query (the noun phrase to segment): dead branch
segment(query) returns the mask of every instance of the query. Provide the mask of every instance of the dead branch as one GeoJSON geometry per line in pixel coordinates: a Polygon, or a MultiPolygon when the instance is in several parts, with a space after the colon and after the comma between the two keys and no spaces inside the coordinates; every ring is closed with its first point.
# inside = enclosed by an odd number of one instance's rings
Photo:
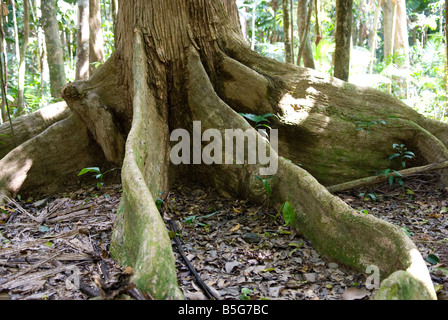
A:
{"type": "Polygon", "coordinates": [[[400,175],[394,172],[389,173],[386,177],[383,173],[383,175],[372,176],[355,180],[332,186],[326,188],[332,193],[339,192],[362,187],[368,186],[383,182],[388,180],[391,175],[404,177],[415,174],[419,174],[425,172],[443,169],[448,167],[448,160],[443,161],[423,166],[415,167],[397,171],[400,175]]]}

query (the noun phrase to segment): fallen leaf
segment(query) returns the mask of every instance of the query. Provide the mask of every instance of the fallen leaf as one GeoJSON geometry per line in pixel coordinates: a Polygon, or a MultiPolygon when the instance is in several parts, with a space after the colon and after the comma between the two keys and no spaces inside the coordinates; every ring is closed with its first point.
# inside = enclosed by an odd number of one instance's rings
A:
{"type": "Polygon", "coordinates": [[[368,295],[369,294],[366,290],[355,288],[348,288],[342,295],[342,299],[345,300],[358,300],[362,299],[368,295]]]}
{"type": "Polygon", "coordinates": [[[229,230],[230,232],[234,232],[238,230],[239,230],[240,226],[239,222],[238,224],[229,230]]]}
{"type": "Polygon", "coordinates": [[[239,265],[240,265],[240,263],[236,261],[231,261],[233,262],[227,262],[225,265],[225,269],[227,273],[231,273],[233,269],[239,265]]]}

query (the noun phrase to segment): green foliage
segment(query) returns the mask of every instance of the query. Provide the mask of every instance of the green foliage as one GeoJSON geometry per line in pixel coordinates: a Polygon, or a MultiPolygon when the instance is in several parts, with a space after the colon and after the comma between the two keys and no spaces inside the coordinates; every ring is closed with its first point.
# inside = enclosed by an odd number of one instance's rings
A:
{"type": "Polygon", "coordinates": [[[250,300],[250,294],[252,294],[253,293],[251,289],[247,288],[242,288],[241,291],[241,295],[239,295],[239,299],[242,300],[250,300]]]}
{"type": "Polygon", "coordinates": [[[103,173],[101,171],[99,167],[89,167],[87,168],[83,168],[78,174],[78,176],[81,176],[88,173],[93,173],[95,178],[95,179],[99,180],[96,185],[97,189],[99,190],[104,186],[104,182],[103,181],[104,175],[117,169],[118,168],[113,168],[103,173]]]}
{"type": "Polygon", "coordinates": [[[268,179],[263,179],[257,175],[253,176],[258,180],[262,182],[266,191],[268,195],[269,196],[270,196],[272,191],[270,186],[267,180],[268,179]]]}
{"type": "Polygon", "coordinates": [[[286,202],[282,204],[277,215],[281,212],[282,212],[283,217],[285,224],[285,225],[294,226],[295,222],[295,213],[291,205],[287,200],[286,202]]]}
{"type": "Polygon", "coordinates": [[[365,201],[369,200],[369,197],[372,201],[376,202],[378,200],[377,196],[373,193],[364,193],[364,192],[359,194],[359,197],[364,199],[365,201]]]}
{"type": "Polygon", "coordinates": [[[269,117],[274,117],[278,118],[278,116],[272,113],[268,113],[263,115],[258,115],[247,113],[239,113],[240,115],[249,120],[255,122],[255,128],[262,128],[264,127],[270,129],[272,128],[266,123],[269,123],[269,117]]]}
{"type": "Polygon", "coordinates": [[[406,164],[405,160],[408,159],[414,159],[415,155],[412,151],[408,151],[404,144],[393,144],[393,148],[396,152],[390,156],[389,157],[388,159],[391,160],[397,158],[400,160],[400,164],[402,168],[405,168],[406,164]]]}
{"type": "Polygon", "coordinates": [[[208,215],[197,217],[194,215],[188,217],[184,219],[184,223],[188,225],[198,225],[203,227],[207,227],[207,224],[199,222],[199,219],[205,219],[210,217],[216,214],[218,212],[214,212],[209,214],[208,215]]]}
{"type": "Polygon", "coordinates": [[[388,180],[389,185],[392,186],[394,182],[397,182],[400,187],[403,187],[404,185],[404,181],[402,180],[402,176],[398,171],[388,168],[377,173],[377,175],[384,175],[388,180]]]}

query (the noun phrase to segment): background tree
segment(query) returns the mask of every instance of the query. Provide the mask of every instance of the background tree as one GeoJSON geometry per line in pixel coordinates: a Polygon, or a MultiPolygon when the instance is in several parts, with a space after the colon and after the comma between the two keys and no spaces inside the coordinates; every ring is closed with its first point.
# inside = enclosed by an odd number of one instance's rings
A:
{"type": "Polygon", "coordinates": [[[351,0],[336,0],[336,24],[335,39],[334,70],[334,77],[348,82],[350,70],[350,62],[351,40],[352,11],[353,1],[351,0]]]}
{"type": "Polygon", "coordinates": [[[103,35],[101,19],[101,15],[100,0],[89,0],[90,5],[89,9],[90,21],[90,47],[89,52],[90,74],[94,72],[98,63],[103,63],[105,58],[104,40],[103,35]]]}
{"type": "Polygon", "coordinates": [[[290,15],[289,0],[282,0],[283,20],[283,37],[285,49],[285,58],[286,62],[291,63],[293,63],[292,50],[291,45],[292,47],[291,38],[290,15]]]}
{"type": "Polygon", "coordinates": [[[47,1],[42,1],[41,5],[42,13],[42,23],[45,35],[45,39],[47,54],[47,59],[49,67],[51,93],[52,97],[57,98],[61,97],[61,91],[66,82],[64,63],[64,55],[59,32],[59,28],[57,18],[57,9],[55,0],[49,0],[47,1]]]}
{"type": "Polygon", "coordinates": [[[90,45],[89,38],[90,40],[89,9],[89,0],[78,0],[78,22],[77,45],[77,51],[76,55],[77,59],[76,70],[76,80],[85,80],[89,78],[89,55],[90,45]]]}
{"type": "Polygon", "coordinates": [[[23,4],[24,12],[24,24],[22,42],[20,49],[20,58],[18,70],[18,95],[17,93],[18,102],[17,106],[19,114],[23,113],[26,103],[24,95],[25,83],[26,61],[26,56],[28,43],[29,39],[30,25],[29,21],[30,13],[29,2],[28,0],[24,0],[23,4]]]}
{"type": "Polygon", "coordinates": [[[313,53],[309,36],[309,31],[311,18],[311,14],[313,10],[313,6],[314,0],[306,1],[308,0],[298,0],[298,21],[299,43],[301,44],[299,48],[299,52],[297,60],[297,64],[300,65],[301,58],[303,58],[304,66],[310,68],[315,68],[313,53]],[[309,2],[310,12],[308,10],[307,2],[309,2]]]}

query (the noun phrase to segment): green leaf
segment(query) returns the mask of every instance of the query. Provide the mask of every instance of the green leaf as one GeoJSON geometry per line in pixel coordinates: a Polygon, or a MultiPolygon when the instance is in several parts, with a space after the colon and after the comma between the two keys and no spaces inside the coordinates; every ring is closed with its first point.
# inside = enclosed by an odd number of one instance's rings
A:
{"type": "Polygon", "coordinates": [[[425,258],[429,263],[434,264],[440,263],[440,259],[434,254],[430,254],[425,258]]]}
{"type": "Polygon", "coordinates": [[[295,219],[295,215],[294,211],[292,207],[288,201],[286,201],[283,205],[283,209],[282,209],[284,221],[285,221],[286,225],[289,225],[294,226],[295,219]]]}
{"type": "Polygon", "coordinates": [[[160,212],[163,202],[163,200],[159,198],[155,201],[155,203],[157,208],[160,212]]]}
{"type": "Polygon", "coordinates": [[[100,168],[98,167],[90,167],[88,168],[84,168],[79,172],[78,176],[80,176],[87,173],[91,172],[99,174],[100,172],[100,168]]]}
{"type": "Polygon", "coordinates": [[[392,186],[394,178],[394,176],[392,175],[390,176],[389,177],[388,181],[390,186],[392,186]]]}
{"type": "Polygon", "coordinates": [[[441,272],[446,276],[448,276],[448,269],[444,267],[438,267],[433,270],[437,270],[441,272]]]}
{"type": "Polygon", "coordinates": [[[387,159],[391,160],[401,155],[398,153],[396,153],[392,155],[387,159]]]}

